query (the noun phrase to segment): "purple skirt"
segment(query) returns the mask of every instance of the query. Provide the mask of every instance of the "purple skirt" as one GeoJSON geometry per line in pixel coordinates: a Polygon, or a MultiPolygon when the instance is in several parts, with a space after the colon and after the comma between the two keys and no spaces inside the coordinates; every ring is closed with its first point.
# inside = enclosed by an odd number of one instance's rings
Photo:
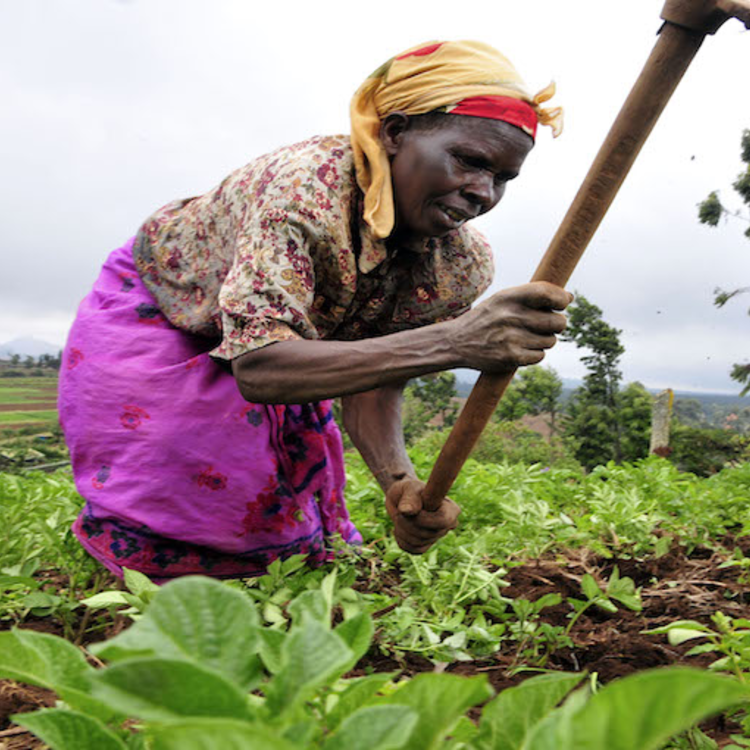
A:
{"type": "Polygon", "coordinates": [[[207,355],[217,342],[183,332],[168,322],[141,281],[131,258],[132,240],[110,255],[92,291],[81,303],[63,355],[59,388],[60,419],[70,451],[77,489],[87,503],[72,529],[84,547],[108,568],[120,576],[124,567],[138,570],[160,581],[187,574],[246,576],[262,574],[271,561],[301,552],[314,563],[330,558],[333,537],[355,544],[362,540],[348,516],[343,497],[345,478],[341,437],[329,401],[294,406],[250,404],[242,398],[231,372],[207,355]]]}

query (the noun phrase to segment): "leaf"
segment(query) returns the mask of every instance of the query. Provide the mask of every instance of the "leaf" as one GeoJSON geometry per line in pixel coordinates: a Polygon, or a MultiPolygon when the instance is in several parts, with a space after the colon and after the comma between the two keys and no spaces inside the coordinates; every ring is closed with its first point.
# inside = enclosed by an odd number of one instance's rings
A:
{"type": "Polygon", "coordinates": [[[67,686],[88,692],[89,686],[87,675],[95,671],[89,666],[83,655],[75,646],[61,638],[51,635],[28,630],[13,629],[5,632],[0,632],[0,676],[26,683],[55,690],[62,686],[67,686]]]}
{"type": "Polygon", "coordinates": [[[581,583],[582,591],[588,600],[594,600],[603,596],[603,593],[593,576],[587,573],[582,578],[581,583]]]}
{"type": "Polygon", "coordinates": [[[352,659],[346,671],[353,668],[356,664],[368,651],[374,634],[374,626],[371,617],[365,613],[360,613],[337,625],[334,631],[346,644],[353,652],[352,659]]]}
{"type": "Polygon", "coordinates": [[[189,576],[168,583],[157,592],[145,615],[130,628],[107,642],[90,649],[99,656],[111,661],[154,655],[166,658],[186,660],[203,665],[221,673],[244,689],[249,690],[257,685],[261,677],[260,665],[256,654],[260,645],[258,634],[259,619],[254,606],[247,596],[216,581],[205,577],[189,576]]]}
{"type": "Polygon", "coordinates": [[[340,637],[317,621],[306,618],[303,626],[298,626],[292,630],[283,644],[282,657],[283,667],[268,684],[266,691],[268,709],[271,715],[284,713],[290,710],[300,701],[304,700],[320,686],[328,683],[343,674],[352,658],[353,653],[340,637]]]}
{"type": "Polygon", "coordinates": [[[139,571],[123,568],[124,574],[124,582],[130,592],[144,601],[149,602],[156,593],[160,591],[160,587],[154,583],[145,575],[139,571]]]}
{"type": "Polygon", "coordinates": [[[483,709],[480,724],[479,747],[495,750],[516,750],[523,747],[530,730],[556,707],[564,697],[584,679],[585,675],[568,673],[552,673],[529,678],[516,687],[510,688],[503,691],[483,709]]]}
{"type": "Polygon", "coordinates": [[[189,719],[151,730],[152,742],[149,747],[154,750],[298,750],[298,746],[290,743],[266,726],[228,719],[189,719]]]}
{"type": "MultiPolygon", "coordinates": [[[[556,750],[653,750],[662,746],[667,739],[711,715],[750,699],[750,688],[733,679],[699,670],[680,668],[668,668],[645,671],[614,681],[592,696],[588,703],[572,716],[567,744],[557,746],[556,750]]],[[[529,743],[528,750],[540,750],[551,746],[529,743]]]]}
{"type": "Polygon", "coordinates": [[[55,750],[127,750],[126,746],[119,737],[109,730],[98,720],[80,713],[64,709],[45,709],[40,711],[15,715],[10,718],[17,724],[26,728],[55,750]]]}
{"type": "Polygon", "coordinates": [[[222,675],[198,665],[179,660],[152,658],[130,659],[102,670],[92,680],[94,697],[123,713],[147,720],[158,721],[169,721],[184,717],[219,717],[249,719],[253,717],[246,694],[237,686],[226,680],[222,675]]]}
{"type": "Polygon", "coordinates": [[[327,727],[331,730],[335,730],[344,719],[369,701],[395,676],[395,672],[389,673],[378,673],[354,680],[338,697],[338,701],[330,712],[325,717],[327,727]]]}
{"type": "Polygon", "coordinates": [[[298,596],[286,607],[294,623],[301,624],[306,616],[327,625],[330,624],[331,611],[323,594],[320,590],[310,590],[304,592],[298,596]]]}
{"type": "Polygon", "coordinates": [[[125,592],[117,591],[106,591],[94,595],[85,599],[81,600],[84,605],[92,609],[105,608],[112,606],[119,606],[129,604],[125,592]]]}
{"type": "MultiPolygon", "coordinates": [[[[682,628],[671,628],[668,633],[668,640],[671,645],[678,645],[686,641],[697,638],[702,638],[707,637],[705,633],[697,630],[682,628]]],[[[711,644],[711,649],[713,649],[713,644],[711,644]]]]}
{"type": "Polygon", "coordinates": [[[259,654],[266,669],[272,674],[277,674],[283,668],[283,660],[282,656],[284,644],[287,637],[287,633],[283,631],[266,628],[259,629],[260,645],[259,654]]]}
{"type": "Polygon", "coordinates": [[[643,634],[662,634],[667,633],[671,630],[676,629],[684,629],[697,630],[709,634],[714,631],[697,621],[691,620],[680,620],[671,623],[668,625],[644,631],[643,634]]]}
{"type": "Polygon", "coordinates": [[[350,750],[355,747],[359,750],[391,750],[404,747],[418,719],[417,714],[413,709],[402,705],[381,705],[362,708],[347,718],[340,727],[323,745],[323,750],[350,750]]]}
{"type": "Polygon", "coordinates": [[[450,732],[460,717],[470,708],[492,697],[493,691],[484,675],[469,678],[448,674],[423,674],[418,675],[397,689],[385,702],[391,705],[404,705],[409,706],[418,712],[419,720],[409,739],[409,743],[403,747],[411,750],[429,750],[436,747],[450,732]]]}

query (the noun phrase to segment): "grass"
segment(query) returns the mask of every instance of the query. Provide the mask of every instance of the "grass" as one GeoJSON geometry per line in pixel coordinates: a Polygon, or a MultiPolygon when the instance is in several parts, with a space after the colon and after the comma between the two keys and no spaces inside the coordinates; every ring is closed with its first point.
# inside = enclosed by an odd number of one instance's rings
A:
{"type": "Polygon", "coordinates": [[[35,423],[44,424],[57,422],[58,418],[58,414],[57,410],[41,410],[37,411],[18,411],[0,412],[0,425],[23,424],[28,424],[35,423]]]}

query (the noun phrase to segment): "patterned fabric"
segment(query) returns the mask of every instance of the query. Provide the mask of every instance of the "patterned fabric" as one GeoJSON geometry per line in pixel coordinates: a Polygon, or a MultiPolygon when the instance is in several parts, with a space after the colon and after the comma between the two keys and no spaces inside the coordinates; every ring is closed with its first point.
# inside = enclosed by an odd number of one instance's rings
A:
{"type": "Polygon", "coordinates": [[[493,96],[519,99],[531,105],[540,123],[552,126],[554,135],[559,135],[562,128],[562,108],[545,109],[540,105],[554,96],[555,86],[551,84],[534,96],[530,94],[518,73],[508,59],[489,45],[473,41],[440,42],[417,46],[389,60],[375,71],[360,87],[353,97],[350,108],[352,141],[358,182],[365,196],[364,219],[377,238],[387,237],[394,227],[394,210],[389,161],[379,137],[381,121],[390,113],[399,111],[409,115],[417,115],[439,110],[447,111],[467,98],[493,96]]]}
{"type": "Polygon", "coordinates": [[[312,564],[329,558],[334,537],[356,545],[361,539],[346,512],[343,496],[345,482],[341,438],[328,402],[293,406],[262,406],[244,401],[229,370],[208,355],[215,341],[179,330],[167,322],[133,266],[132,241],[110,255],[91,293],[82,301],[63,356],[59,388],[60,419],[71,454],[76,486],[87,504],[72,529],[85,548],[118,576],[124,567],[140,570],[160,581],[179,575],[198,573],[220,576],[262,574],[271,560],[297,553],[307,553],[312,564]]]}
{"type": "Polygon", "coordinates": [[[388,251],[384,241],[376,239],[362,217],[361,195],[355,179],[352,151],[347,136],[319,137],[274,151],[232,174],[215,189],[200,197],[171,203],[156,212],[140,229],[134,247],[135,264],[156,304],[173,325],[189,332],[222,339],[210,356],[228,360],[271,343],[298,338],[348,340],[381,335],[450,319],[464,312],[492,281],[493,265],[490,247],[477,230],[465,226],[443,238],[426,240],[421,252],[388,251]]]}

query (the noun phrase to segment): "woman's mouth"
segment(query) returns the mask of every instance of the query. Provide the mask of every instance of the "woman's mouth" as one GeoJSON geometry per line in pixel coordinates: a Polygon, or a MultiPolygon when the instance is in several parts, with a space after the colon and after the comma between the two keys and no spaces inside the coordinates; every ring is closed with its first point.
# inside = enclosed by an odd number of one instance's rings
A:
{"type": "Polygon", "coordinates": [[[447,220],[446,223],[450,224],[452,228],[458,228],[471,218],[465,213],[454,208],[439,204],[438,207],[443,216],[447,220]]]}

